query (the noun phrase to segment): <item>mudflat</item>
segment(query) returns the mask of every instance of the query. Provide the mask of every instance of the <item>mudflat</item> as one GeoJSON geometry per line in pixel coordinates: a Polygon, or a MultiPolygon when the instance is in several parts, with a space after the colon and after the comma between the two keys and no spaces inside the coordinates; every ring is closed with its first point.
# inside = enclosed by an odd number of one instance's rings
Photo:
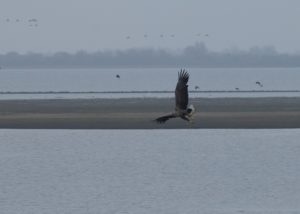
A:
{"type": "Polygon", "coordinates": [[[196,110],[192,123],[187,122],[179,118],[169,120],[164,124],[158,124],[154,122],[154,119],[165,114],[172,112],[174,108],[174,98],[136,98],[114,99],[66,99],[24,100],[0,100],[0,128],[45,129],[163,129],[208,128],[300,128],[300,98],[297,97],[293,98],[273,97],[271,98],[200,98],[190,99],[190,103],[195,106],[196,110]]]}

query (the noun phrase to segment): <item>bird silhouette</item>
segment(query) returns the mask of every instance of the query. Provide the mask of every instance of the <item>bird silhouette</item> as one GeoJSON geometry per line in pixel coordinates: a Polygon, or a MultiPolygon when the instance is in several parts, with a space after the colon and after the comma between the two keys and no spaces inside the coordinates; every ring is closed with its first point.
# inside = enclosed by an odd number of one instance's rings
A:
{"type": "Polygon", "coordinates": [[[179,73],[178,71],[178,81],[175,90],[175,111],[169,114],[157,118],[154,120],[158,123],[164,123],[168,120],[172,118],[180,117],[182,119],[191,122],[192,117],[195,111],[195,109],[193,105],[188,106],[189,100],[188,90],[188,86],[187,84],[189,79],[189,75],[187,71],[181,69],[179,73]]]}
{"type": "Polygon", "coordinates": [[[263,87],[263,84],[260,83],[262,82],[256,81],[256,84],[260,86],[261,87],[263,87]]]}

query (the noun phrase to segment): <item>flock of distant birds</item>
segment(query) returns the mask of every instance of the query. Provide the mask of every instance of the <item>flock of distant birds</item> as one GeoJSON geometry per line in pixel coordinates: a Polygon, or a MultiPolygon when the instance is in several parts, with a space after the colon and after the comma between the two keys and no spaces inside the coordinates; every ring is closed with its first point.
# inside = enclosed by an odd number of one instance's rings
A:
{"type": "MultiPolygon", "coordinates": [[[[255,84],[260,87],[263,87],[263,85],[260,81],[256,81],[256,83],[255,84]]],[[[118,79],[119,79],[122,77],[118,74],[117,74],[114,76],[118,79]]],[[[199,90],[200,88],[197,84],[194,88],[195,90],[199,90]]],[[[237,87],[234,89],[237,91],[241,90],[237,87]]],[[[0,67],[0,71],[2,69],[1,65],[0,67]]]]}
{"type": "MultiPolygon", "coordinates": [[[[26,23],[27,21],[29,27],[38,27],[38,19],[34,18],[31,18],[26,20],[26,23]]],[[[14,22],[18,23],[24,21],[24,20],[18,18],[14,19],[9,18],[5,18],[5,22],[9,23],[14,22]]],[[[199,37],[203,36],[205,37],[209,37],[210,35],[206,33],[204,34],[197,33],[196,36],[199,37]]],[[[260,81],[256,81],[256,85],[263,87],[263,85],[260,81]]],[[[160,34],[159,36],[160,38],[164,38],[168,36],[164,34],[160,34]]],[[[132,36],[128,35],[125,37],[127,40],[132,39],[132,36]]],[[[200,88],[197,84],[194,88],[195,90],[199,90],[200,88]]],[[[149,37],[149,35],[148,34],[144,34],[143,36],[145,39],[149,37]]],[[[175,34],[170,34],[169,37],[174,38],[175,36],[175,34]]],[[[119,79],[121,78],[119,74],[116,74],[116,78],[119,79]]],[[[237,91],[241,90],[237,87],[234,89],[237,91]]],[[[2,69],[1,67],[0,65],[0,69],[2,69]]]]}
{"type": "MultiPolygon", "coordinates": [[[[263,85],[260,81],[256,81],[256,83],[255,84],[260,87],[263,87],[263,85]]],[[[200,88],[197,84],[194,88],[196,91],[200,89],[200,88]]],[[[117,75],[115,76],[118,80],[119,79],[121,78],[119,74],[115,74],[117,75]]],[[[237,91],[241,90],[237,87],[234,89],[237,91]]]]}
{"type": "MultiPolygon", "coordinates": [[[[13,23],[25,23],[30,27],[38,27],[39,25],[39,20],[36,18],[23,19],[19,18],[7,18],[9,17],[2,19],[2,23],[4,20],[4,22],[12,24],[13,23]]],[[[174,34],[159,34],[158,37],[162,39],[165,38],[174,38],[177,36],[174,34]]],[[[198,37],[205,37],[207,38],[211,36],[207,33],[196,33],[195,36],[198,37]]],[[[124,39],[128,40],[136,38],[136,37],[132,35],[128,35],[124,37],[126,38],[124,39]]],[[[149,34],[145,33],[144,35],[143,33],[143,38],[146,39],[151,36],[149,34]]]]}
{"type": "MultiPolygon", "coordinates": [[[[258,86],[263,87],[263,85],[260,81],[256,81],[256,83],[254,83],[258,86]]],[[[237,91],[241,90],[237,87],[234,89],[237,91]]],[[[195,88],[196,90],[197,85],[195,88]]]]}
{"type": "Polygon", "coordinates": [[[39,26],[38,19],[34,18],[31,18],[23,20],[24,19],[18,18],[13,18],[15,19],[10,18],[6,18],[3,20],[7,23],[19,23],[23,22],[24,24],[24,22],[28,24],[29,27],[37,27],[39,26]]]}
{"type": "MultiPolygon", "coordinates": [[[[164,38],[169,37],[174,38],[177,36],[174,34],[167,35],[165,34],[160,34],[159,36],[160,38],[164,38]]],[[[200,37],[202,36],[207,37],[211,36],[207,33],[204,34],[198,33],[194,36],[200,37]]],[[[133,38],[132,36],[128,35],[124,38],[128,40],[129,40],[133,38]]],[[[149,36],[148,34],[144,34],[143,36],[146,40],[149,36]]]]}
{"type": "MultiPolygon", "coordinates": [[[[260,81],[256,81],[256,83],[255,84],[260,87],[263,87],[263,85],[260,81]]],[[[117,74],[114,76],[118,79],[119,79],[122,77],[118,74],[117,74]]],[[[200,88],[197,84],[194,88],[195,90],[199,90],[200,88]]],[[[241,90],[237,87],[234,89],[237,91],[241,90]]],[[[0,71],[2,69],[1,65],[0,67],[0,71]]]]}

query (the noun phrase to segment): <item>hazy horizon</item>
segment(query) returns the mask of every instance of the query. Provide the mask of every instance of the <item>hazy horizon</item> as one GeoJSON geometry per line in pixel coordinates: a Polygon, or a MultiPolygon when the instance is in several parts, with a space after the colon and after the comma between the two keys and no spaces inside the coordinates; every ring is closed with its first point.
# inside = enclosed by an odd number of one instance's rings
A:
{"type": "Polygon", "coordinates": [[[35,52],[42,53],[53,53],[62,51],[70,53],[74,53],[80,50],[91,52],[110,50],[125,50],[133,48],[145,48],[162,49],[176,51],[202,41],[211,51],[219,51],[236,49],[247,50],[255,46],[259,47],[274,46],[279,53],[300,53],[300,30],[298,26],[300,2],[293,0],[282,1],[278,0],[255,0],[251,1],[229,0],[225,1],[217,0],[195,0],[183,1],[169,0],[161,1],[129,0],[125,1],[105,0],[89,0],[85,1],[75,0],[54,0],[50,1],[32,0],[23,1],[19,0],[2,0],[0,11],[0,26],[1,30],[0,45],[0,54],[15,51],[19,53],[35,52]]]}
{"type": "Polygon", "coordinates": [[[29,52],[25,54],[21,54],[17,52],[9,52],[5,54],[0,54],[0,68],[69,68],[84,67],[88,68],[97,67],[183,67],[270,67],[300,67],[300,54],[292,54],[280,53],[272,46],[259,47],[255,46],[247,50],[232,49],[221,52],[213,51],[207,48],[204,43],[195,43],[194,45],[188,46],[180,51],[174,52],[163,49],[143,48],[133,48],[124,50],[88,52],[82,50],[74,53],[62,52],[56,52],[52,54],[48,54],[29,52]]]}

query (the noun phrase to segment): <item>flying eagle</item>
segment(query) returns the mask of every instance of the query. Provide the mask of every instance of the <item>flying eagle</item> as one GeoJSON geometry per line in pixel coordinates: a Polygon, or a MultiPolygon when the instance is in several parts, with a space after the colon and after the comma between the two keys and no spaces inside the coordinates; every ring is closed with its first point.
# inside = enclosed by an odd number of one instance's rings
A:
{"type": "Polygon", "coordinates": [[[188,86],[187,84],[189,79],[189,75],[186,71],[181,69],[181,70],[178,74],[178,80],[175,91],[175,102],[176,106],[175,108],[175,112],[172,113],[164,116],[162,116],[154,120],[158,123],[165,123],[168,119],[179,117],[187,121],[191,121],[191,118],[195,111],[195,109],[193,105],[188,106],[188,99],[189,101],[188,92],[188,86]]]}

